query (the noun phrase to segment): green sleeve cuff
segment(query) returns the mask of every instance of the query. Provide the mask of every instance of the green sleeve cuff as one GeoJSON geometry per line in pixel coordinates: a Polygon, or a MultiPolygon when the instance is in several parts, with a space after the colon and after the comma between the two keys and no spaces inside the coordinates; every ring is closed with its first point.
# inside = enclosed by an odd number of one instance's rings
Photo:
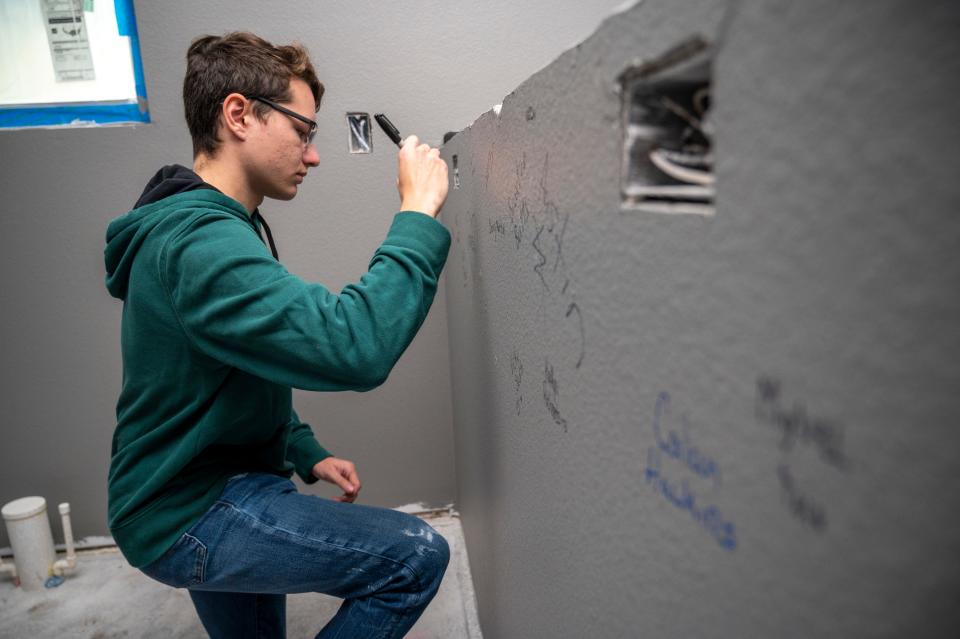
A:
{"type": "Polygon", "coordinates": [[[307,484],[312,484],[318,481],[317,477],[312,474],[313,467],[320,461],[333,455],[319,444],[311,434],[289,443],[287,458],[294,465],[295,473],[307,484]]]}

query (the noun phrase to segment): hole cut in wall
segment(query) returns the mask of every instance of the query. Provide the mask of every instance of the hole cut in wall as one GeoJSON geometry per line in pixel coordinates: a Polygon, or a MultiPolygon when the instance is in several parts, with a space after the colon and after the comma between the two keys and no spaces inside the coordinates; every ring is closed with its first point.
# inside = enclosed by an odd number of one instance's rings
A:
{"type": "Polygon", "coordinates": [[[372,152],[372,138],[369,113],[359,112],[348,112],[346,115],[348,126],[348,149],[350,154],[366,154],[372,152]]]}
{"type": "Polygon", "coordinates": [[[713,129],[711,120],[713,51],[704,38],[697,36],[678,45],[657,58],[632,66],[619,76],[621,93],[624,140],[621,176],[621,208],[655,213],[713,215],[715,191],[713,141],[713,129]]]}

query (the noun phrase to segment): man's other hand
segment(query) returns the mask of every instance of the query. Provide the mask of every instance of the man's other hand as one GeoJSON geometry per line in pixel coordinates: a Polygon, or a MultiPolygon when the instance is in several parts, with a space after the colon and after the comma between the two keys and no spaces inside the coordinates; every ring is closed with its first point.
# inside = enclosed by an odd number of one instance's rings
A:
{"type": "Polygon", "coordinates": [[[361,488],[361,484],[353,462],[331,456],[324,459],[314,465],[312,472],[317,478],[339,486],[345,493],[341,496],[334,499],[337,501],[354,503],[361,488]]]}

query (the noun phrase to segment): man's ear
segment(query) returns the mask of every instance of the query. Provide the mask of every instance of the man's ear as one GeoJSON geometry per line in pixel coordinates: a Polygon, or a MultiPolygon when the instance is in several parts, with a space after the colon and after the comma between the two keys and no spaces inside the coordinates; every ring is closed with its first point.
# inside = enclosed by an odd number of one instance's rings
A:
{"type": "Polygon", "coordinates": [[[231,93],[224,100],[222,106],[221,114],[225,131],[228,135],[232,135],[241,140],[246,140],[249,134],[251,120],[255,117],[252,112],[252,101],[248,101],[245,97],[238,93],[231,93]]]}

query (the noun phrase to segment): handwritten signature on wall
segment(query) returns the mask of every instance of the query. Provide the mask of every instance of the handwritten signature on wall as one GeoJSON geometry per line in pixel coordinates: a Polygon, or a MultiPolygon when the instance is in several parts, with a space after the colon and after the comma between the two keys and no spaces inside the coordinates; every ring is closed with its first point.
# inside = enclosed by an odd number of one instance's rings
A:
{"type": "Polygon", "coordinates": [[[802,487],[792,471],[789,463],[789,456],[798,445],[812,447],[823,462],[832,468],[843,473],[851,472],[852,463],[846,451],[843,426],[835,421],[810,414],[803,402],[796,401],[787,407],[782,398],[782,385],[780,379],[767,375],[762,375],[757,379],[756,388],[755,413],[756,421],[774,428],[780,435],[779,447],[784,458],[776,470],[782,501],[790,514],[803,525],[818,533],[826,532],[828,521],[826,506],[802,487]]]}
{"type": "Polygon", "coordinates": [[[733,552],[737,547],[736,525],[725,519],[719,507],[700,498],[684,475],[691,472],[700,485],[709,482],[715,488],[721,484],[721,471],[719,463],[696,446],[689,435],[688,422],[685,415],[680,418],[681,432],[667,426],[671,412],[671,399],[668,392],[660,392],[656,400],[652,427],[655,445],[648,448],[644,478],[646,483],[669,504],[690,516],[692,520],[707,532],[721,548],[733,552]],[[664,459],[672,461],[673,471],[681,476],[680,480],[673,479],[664,464],[664,459]]]}

